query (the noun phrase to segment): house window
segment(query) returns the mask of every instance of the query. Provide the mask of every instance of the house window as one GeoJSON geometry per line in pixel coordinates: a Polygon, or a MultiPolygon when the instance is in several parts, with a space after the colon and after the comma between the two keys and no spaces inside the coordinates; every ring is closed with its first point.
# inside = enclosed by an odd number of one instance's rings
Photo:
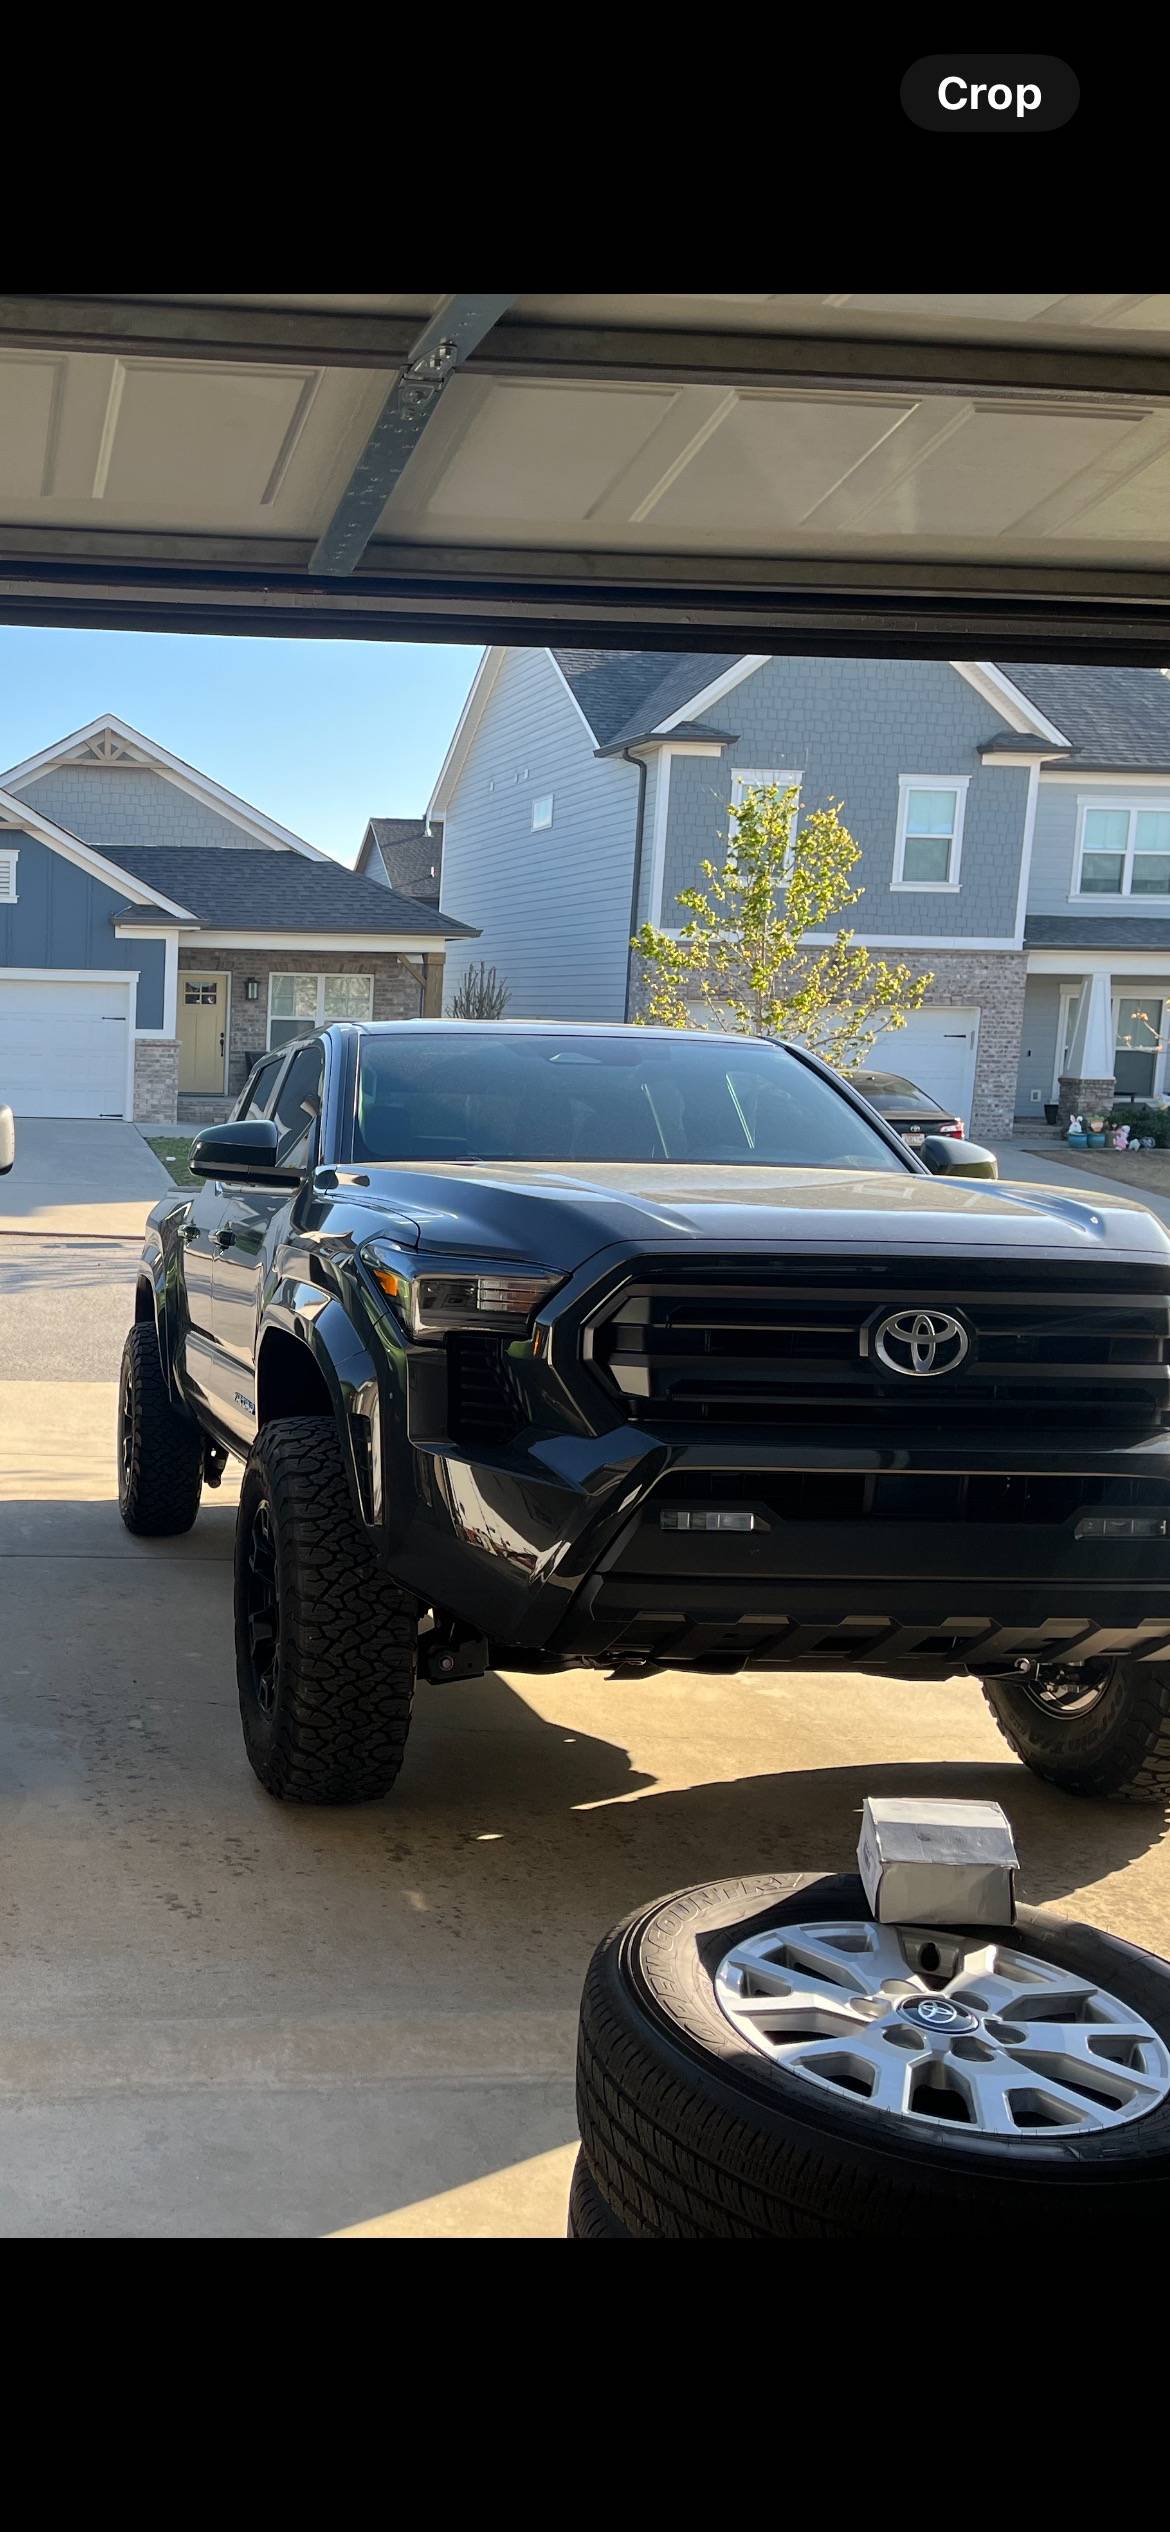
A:
{"type": "MultiPolygon", "coordinates": [[[[1117,1099],[1138,1099],[1164,1095],[1167,1051],[1166,1004],[1158,995],[1114,997],[1114,1072],[1117,1099]]],[[[1061,994],[1056,1063],[1052,1087],[1052,1099],[1058,1099],[1060,1076],[1069,1074],[1072,1043],[1080,1007],[1080,988],[1064,987],[1061,994]]]]}
{"type": "Polygon", "coordinates": [[[745,793],[750,790],[764,790],[773,788],[781,795],[794,790],[796,795],[789,832],[789,843],[783,882],[787,886],[800,811],[800,792],[802,773],[795,770],[736,768],[732,770],[731,804],[731,839],[734,843],[737,830],[736,813],[745,793]]]}
{"type": "Polygon", "coordinates": [[[896,889],[923,891],[954,891],[958,886],[968,776],[948,778],[900,777],[899,812],[892,885],[896,889]]]}
{"type": "Polygon", "coordinates": [[[532,805],[532,831],[539,831],[551,828],[554,814],[554,795],[548,794],[535,798],[532,805]]]}
{"type": "Polygon", "coordinates": [[[17,872],[18,848],[6,848],[0,852],[0,906],[13,905],[17,902],[17,872]]]}
{"type": "Polygon", "coordinates": [[[1116,1007],[1114,1066],[1117,1098],[1148,1098],[1159,1087],[1160,1057],[1164,1048],[1164,1006],[1162,1000],[1142,996],[1119,998],[1116,1007]]]}
{"type": "Polygon", "coordinates": [[[1081,803],[1077,880],[1074,893],[1081,895],[1170,898],[1170,808],[1081,803]]]}
{"type": "Polygon", "coordinates": [[[268,1042],[270,1049],[307,1035],[331,1021],[344,1019],[365,1020],[372,1016],[372,976],[298,972],[281,972],[270,976],[268,1042]]]}

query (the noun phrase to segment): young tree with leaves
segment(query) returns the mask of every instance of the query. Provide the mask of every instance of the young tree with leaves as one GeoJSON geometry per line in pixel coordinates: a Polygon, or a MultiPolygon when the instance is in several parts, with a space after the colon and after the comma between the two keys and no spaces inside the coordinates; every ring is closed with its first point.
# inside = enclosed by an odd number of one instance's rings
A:
{"type": "Polygon", "coordinates": [[[931,977],[871,955],[837,919],[864,894],[852,881],[861,853],[832,800],[797,825],[797,790],[760,785],[746,790],[732,813],[732,833],[722,865],[703,862],[704,884],[681,892],[677,901],[686,918],[677,937],[646,922],[631,944],[641,962],[645,997],[641,1020],[674,1027],[722,1027],[756,1036],[793,1038],[840,1070],[859,1066],[880,1033],[901,1027],[921,1006],[931,977]],[[828,945],[809,937],[827,932],[834,935],[828,945]]]}

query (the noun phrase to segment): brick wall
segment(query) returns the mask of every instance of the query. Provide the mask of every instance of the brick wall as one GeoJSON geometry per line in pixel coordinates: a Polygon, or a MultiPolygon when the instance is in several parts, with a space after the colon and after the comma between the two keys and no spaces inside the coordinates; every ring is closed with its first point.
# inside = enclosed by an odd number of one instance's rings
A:
{"type": "Polygon", "coordinates": [[[136,1122],[165,1125],[174,1123],[178,1115],[178,1086],[179,1048],[177,1040],[155,1039],[138,1039],[135,1043],[133,1116],[136,1122]]]}
{"type": "MultiPolygon", "coordinates": [[[[1024,953],[935,952],[923,957],[893,950],[883,953],[892,961],[905,962],[917,976],[926,969],[933,977],[925,1003],[977,1005],[981,1012],[970,1132],[976,1140],[996,1140],[1012,1136],[1027,972],[1024,953]]],[[[898,1066],[896,1038],[884,1052],[894,1070],[898,1066]]]]}
{"type": "Polygon", "coordinates": [[[401,955],[383,952],[339,953],[324,947],[321,951],[217,950],[179,949],[179,970],[230,975],[230,990],[228,1097],[233,1103],[254,1063],[266,1049],[270,974],[322,972],[373,976],[373,1019],[416,1019],[420,1010],[421,959],[408,963],[401,955]],[[259,979],[259,999],[248,1003],[243,986],[248,976],[259,979]]]}

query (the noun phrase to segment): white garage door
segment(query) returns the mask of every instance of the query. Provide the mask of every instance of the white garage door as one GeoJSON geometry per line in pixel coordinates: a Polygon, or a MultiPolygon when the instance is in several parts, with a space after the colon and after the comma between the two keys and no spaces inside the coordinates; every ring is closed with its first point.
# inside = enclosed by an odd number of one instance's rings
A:
{"type": "Polygon", "coordinates": [[[974,1007],[930,1005],[909,1019],[904,1029],[892,1031],[881,1037],[865,1060],[866,1069],[885,1069],[910,1079],[943,1106],[958,1115],[970,1127],[980,1012],[974,1007]]]}
{"type": "Polygon", "coordinates": [[[7,979],[0,971],[0,1102],[10,1105],[18,1115],[41,1117],[123,1117],[127,1112],[129,997],[134,987],[121,977],[112,982],[7,979]]]}

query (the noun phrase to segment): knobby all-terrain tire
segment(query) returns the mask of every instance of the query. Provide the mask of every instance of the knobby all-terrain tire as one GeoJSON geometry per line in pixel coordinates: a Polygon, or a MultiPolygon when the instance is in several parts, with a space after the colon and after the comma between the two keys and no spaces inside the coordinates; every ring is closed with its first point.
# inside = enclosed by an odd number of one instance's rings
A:
{"type": "Polygon", "coordinates": [[[154,1325],[143,1322],[132,1327],[125,1340],[119,1378],[117,1435],[119,1506],[123,1522],[132,1533],[142,1536],[175,1536],[192,1528],[199,1508],[203,1475],[203,1444],[199,1428],[171,1403],[154,1325]]]}
{"type": "MultiPolygon", "coordinates": [[[[583,2155],[607,2204],[635,2238],[1002,2238],[1068,2236],[1081,2243],[1158,2238],[1170,2219],[1170,2102],[1108,2132],[1045,2131],[999,2140],[950,2123],[905,2120],[784,2074],[739,2037],[716,2000],[714,1970],[736,1941],[788,1923],[867,1920],[869,1905],[857,1877],[775,1876],[700,1886],[655,1903],[614,1931],[597,1949],[585,1982],[579,2037],[577,2103],[583,2155]]],[[[1120,1994],[1170,2043],[1170,1965],[1089,1927],[1021,1908],[1015,1927],[980,1931],[1120,1994]]]]}
{"type": "Polygon", "coordinates": [[[594,2179],[583,2154],[578,2152],[571,2179],[567,2231],[568,2239],[630,2239],[628,2229],[613,2212],[594,2179]]]}
{"type": "Polygon", "coordinates": [[[382,1571],[357,1520],[334,1424],[325,1418],[275,1420],[262,1429],[251,1451],[242,1481],[235,1554],[236,1657],[243,1733],[249,1761],[262,1784],[277,1798],[309,1804],[340,1804],[378,1799],[390,1792],[401,1769],[412,1711],[417,1641],[417,1605],[382,1571]],[[267,1712],[249,1622],[256,1601],[249,1588],[250,1543],[266,1536],[273,1550],[274,1664],[267,1712]]]}
{"type": "Polygon", "coordinates": [[[982,1680],[983,1692],[996,1724],[1014,1751],[1035,1773],[1063,1789],[1079,1794],[1170,1806],[1170,1662],[1148,1662],[1115,1658],[1100,1700],[1081,1714],[1044,1709],[1021,1682],[1010,1678],[982,1680]]]}

